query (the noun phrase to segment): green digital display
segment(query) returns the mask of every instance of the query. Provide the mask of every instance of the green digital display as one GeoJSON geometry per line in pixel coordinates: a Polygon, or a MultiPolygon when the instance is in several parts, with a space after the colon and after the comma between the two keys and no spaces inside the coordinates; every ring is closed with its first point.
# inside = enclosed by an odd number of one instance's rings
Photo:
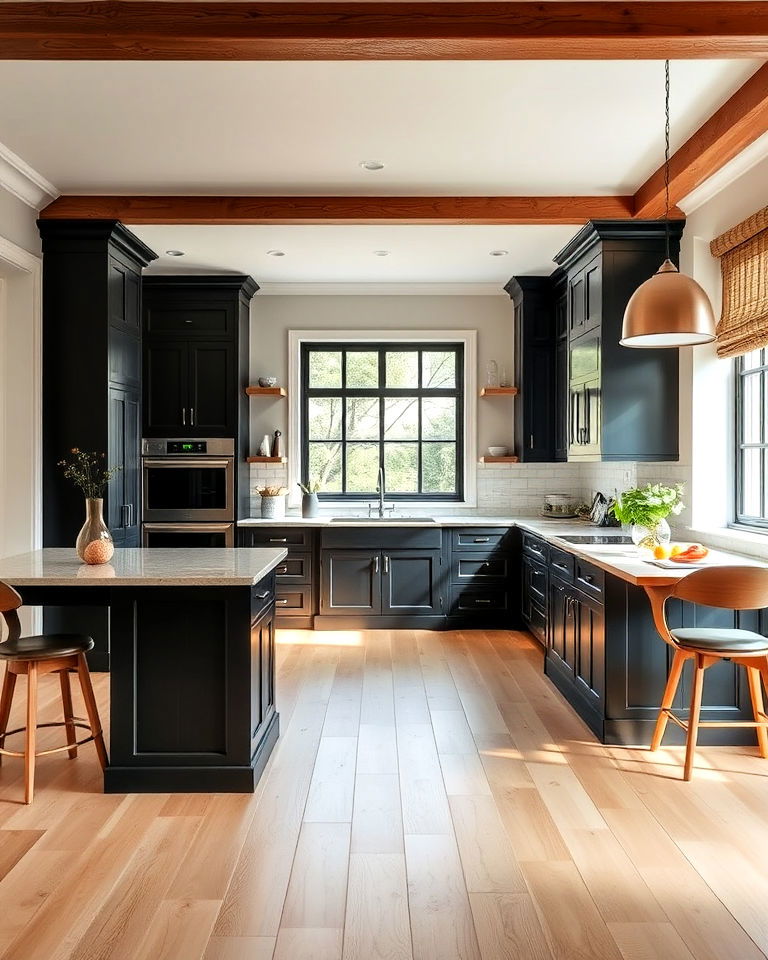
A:
{"type": "Polygon", "coordinates": [[[181,448],[185,451],[191,451],[195,448],[193,448],[193,444],[189,443],[184,443],[181,448]]]}

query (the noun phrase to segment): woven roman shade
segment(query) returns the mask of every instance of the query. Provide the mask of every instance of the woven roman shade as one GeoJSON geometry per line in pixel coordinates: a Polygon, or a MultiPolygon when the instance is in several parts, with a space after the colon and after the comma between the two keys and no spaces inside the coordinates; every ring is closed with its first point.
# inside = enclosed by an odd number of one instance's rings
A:
{"type": "Polygon", "coordinates": [[[718,357],[739,356],[768,345],[768,206],[712,241],[710,246],[711,254],[721,260],[722,286],[722,314],[716,329],[718,357]]]}

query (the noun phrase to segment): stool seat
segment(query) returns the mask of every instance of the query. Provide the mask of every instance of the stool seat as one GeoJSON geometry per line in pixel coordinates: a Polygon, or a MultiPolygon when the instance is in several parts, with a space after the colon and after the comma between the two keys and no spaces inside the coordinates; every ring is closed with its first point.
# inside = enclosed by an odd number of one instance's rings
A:
{"type": "Polygon", "coordinates": [[[85,635],[61,633],[57,634],[35,635],[8,639],[0,644],[0,660],[11,661],[19,660],[34,661],[40,661],[62,657],[72,656],[89,651],[95,646],[92,638],[85,635]]]}
{"type": "Polygon", "coordinates": [[[760,634],[751,631],[740,629],[694,628],[670,629],[670,634],[682,648],[696,648],[714,653],[726,654],[731,653],[756,653],[763,652],[768,653],[768,638],[760,634]]]}

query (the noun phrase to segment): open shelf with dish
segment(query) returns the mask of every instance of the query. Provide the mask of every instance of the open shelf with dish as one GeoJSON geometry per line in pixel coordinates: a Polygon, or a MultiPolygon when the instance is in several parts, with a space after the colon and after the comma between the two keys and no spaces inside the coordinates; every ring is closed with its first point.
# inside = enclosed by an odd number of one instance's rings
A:
{"type": "Polygon", "coordinates": [[[286,397],[287,393],[286,388],[278,386],[271,387],[251,386],[246,386],[245,391],[248,396],[279,397],[286,397]]]}

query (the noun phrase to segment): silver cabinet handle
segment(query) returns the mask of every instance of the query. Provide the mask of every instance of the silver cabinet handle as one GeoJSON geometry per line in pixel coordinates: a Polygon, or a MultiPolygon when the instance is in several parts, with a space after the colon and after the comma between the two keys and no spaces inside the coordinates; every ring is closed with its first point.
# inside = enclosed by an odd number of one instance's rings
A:
{"type": "Polygon", "coordinates": [[[476,604],[489,604],[492,602],[488,599],[479,599],[479,598],[475,600],[476,604]]]}
{"type": "Polygon", "coordinates": [[[267,592],[255,595],[257,599],[262,600],[264,600],[270,597],[271,595],[269,591],[267,591],[267,592]]]}
{"type": "Polygon", "coordinates": [[[474,539],[474,543],[486,543],[490,542],[490,538],[488,537],[477,537],[475,538],[474,539]]]}
{"type": "Polygon", "coordinates": [[[276,572],[278,575],[282,575],[287,574],[288,570],[287,566],[282,566],[277,568],[276,572]]]}
{"type": "Polygon", "coordinates": [[[191,407],[190,410],[190,422],[193,427],[195,424],[195,412],[193,407],[191,407]]]}
{"type": "Polygon", "coordinates": [[[373,562],[374,564],[374,573],[378,575],[379,569],[379,554],[375,555],[373,562]]]}
{"type": "Polygon", "coordinates": [[[270,538],[268,542],[273,543],[287,543],[287,537],[284,537],[280,538],[270,538]]]}
{"type": "Polygon", "coordinates": [[[285,605],[289,602],[287,598],[279,598],[276,600],[276,604],[285,605]]]}
{"type": "Polygon", "coordinates": [[[532,449],[534,448],[534,435],[535,434],[531,433],[529,439],[529,448],[532,449]]]}
{"type": "Polygon", "coordinates": [[[182,424],[186,426],[186,407],[182,408],[182,424]]]}
{"type": "Polygon", "coordinates": [[[384,574],[387,575],[389,574],[389,556],[385,555],[384,558],[384,574]]]}

